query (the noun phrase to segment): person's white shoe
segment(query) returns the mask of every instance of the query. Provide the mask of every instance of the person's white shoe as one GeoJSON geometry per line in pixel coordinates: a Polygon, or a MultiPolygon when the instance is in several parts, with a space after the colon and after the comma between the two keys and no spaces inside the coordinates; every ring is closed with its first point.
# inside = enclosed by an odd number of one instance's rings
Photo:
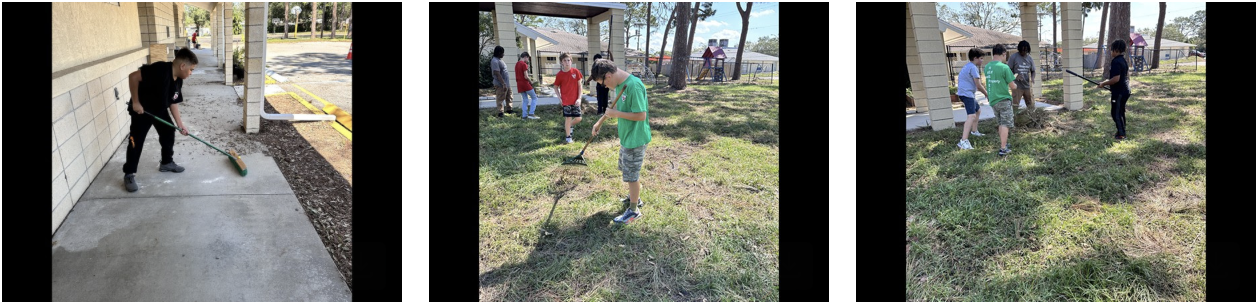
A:
{"type": "Polygon", "coordinates": [[[958,146],[960,148],[964,150],[973,149],[971,144],[970,144],[968,140],[963,139],[959,141],[958,146]]]}
{"type": "Polygon", "coordinates": [[[977,131],[972,131],[970,134],[974,136],[983,136],[986,134],[980,133],[977,131]]]}

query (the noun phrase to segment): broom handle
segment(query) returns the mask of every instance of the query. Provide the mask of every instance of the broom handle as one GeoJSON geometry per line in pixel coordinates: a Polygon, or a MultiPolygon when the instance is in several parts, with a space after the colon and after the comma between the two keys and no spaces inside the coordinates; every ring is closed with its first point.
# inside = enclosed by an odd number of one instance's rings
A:
{"type": "MultiPolygon", "coordinates": [[[[149,115],[158,121],[173,128],[177,129],[182,130],[176,126],[156,116],[150,112],[147,111],[144,113],[149,115]]],[[[226,155],[231,156],[231,155],[204,141],[194,135],[188,134],[192,137],[221,153],[226,155]]]]}
{"type": "MultiPolygon", "coordinates": [[[[614,108],[616,104],[624,93],[624,89],[621,89],[617,96],[612,102],[610,106],[610,108],[614,108]]],[[[582,155],[595,136],[592,135],[591,137],[583,147],[580,153],[582,155]]],[[[606,118],[605,113],[603,117],[602,115],[599,120],[596,124],[600,123],[606,118]]]]}

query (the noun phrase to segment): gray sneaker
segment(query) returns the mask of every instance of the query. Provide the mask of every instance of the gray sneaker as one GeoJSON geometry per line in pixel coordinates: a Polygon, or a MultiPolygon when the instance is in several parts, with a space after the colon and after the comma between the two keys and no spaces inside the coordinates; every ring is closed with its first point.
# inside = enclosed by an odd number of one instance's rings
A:
{"type": "Polygon", "coordinates": [[[159,169],[161,172],[165,172],[172,171],[177,173],[182,172],[184,171],[184,167],[178,165],[174,162],[172,161],[171,163],[165,164],[160,166],[159,169]]]}
{"type": "Polygon", "coordinates": [[[124,183],[126,188],[128,192],[134,192],[138,190],[139,189],[138,185],[135,181],[135,174],[126,174],[124,177],[124,183]]]}

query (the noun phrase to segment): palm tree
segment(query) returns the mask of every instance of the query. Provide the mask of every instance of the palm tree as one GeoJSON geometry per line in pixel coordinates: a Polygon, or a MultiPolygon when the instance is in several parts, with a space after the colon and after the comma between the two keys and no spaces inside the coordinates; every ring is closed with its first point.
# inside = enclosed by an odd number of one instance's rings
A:
{"type": "Polygon", "coordinates": [[[686,71],[685,67],[689,64],[688,62],[690,50],[688,43],[680,43],[685,39],[687,34],[683,29],[687,27],[691,19],[691,13],[688,3],[682,2],[677,2],[675,7],[677,16],[677,30],[674,39],[677,42],[673,48],[672,67],[668,81],[670,87],[676,90],[685,89],[687,82],[686,71]]]}
{"type": "Polygon", "coordinates": [[[310,17],[310,38],[313,39],[315,38],[313,30],[315,27],[316,14],[318,2],[311,2],[310,17]]]}
{"type": "Polygon", "coordinates": [[[742,26],[739,45],[738,47],[736,60],[731,80],[739,80],[741,73],[741,65],[746,39],[749,22],[750,13],[752,9],[752,2],[748,2],[747,9],[743,10],[739,2],[736,2],[736,6],[742,18],[742,26]]]}
{"type": "Polygon", "coordinates": [[[1166,2],[1160,2],[1159,7],[1159,17],[1157,29],[1155,37],[1154,58],[1152,58],[1152,62],[1151,69],[1157,69],[1159,65],[1160,53],[1160,45],[1164,24],[1165,15],[1166,9],[1166,2]]]}

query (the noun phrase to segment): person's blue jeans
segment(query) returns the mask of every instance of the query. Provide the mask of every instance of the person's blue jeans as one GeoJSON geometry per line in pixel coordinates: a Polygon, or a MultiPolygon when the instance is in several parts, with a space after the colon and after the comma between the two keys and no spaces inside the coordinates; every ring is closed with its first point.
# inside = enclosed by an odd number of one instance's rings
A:
{"type": "Polygon", "coordinates": [[[537,101],[537,96],[534,90],[530,90],[520,94],[523,96],[523,109],[521,112],[523,118],[534,115],[537,101]],[[531,95],[531,101],[529,100],[531,95]]]}

